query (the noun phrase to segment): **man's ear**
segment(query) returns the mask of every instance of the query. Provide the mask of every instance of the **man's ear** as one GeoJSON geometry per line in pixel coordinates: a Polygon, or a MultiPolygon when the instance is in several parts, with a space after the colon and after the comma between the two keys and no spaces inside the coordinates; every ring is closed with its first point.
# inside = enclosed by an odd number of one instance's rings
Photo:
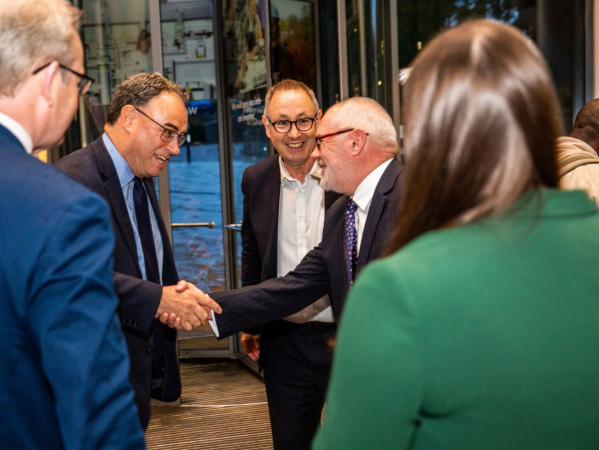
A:
{"type": "Polygon", "coordinates": [[[262,122],[264,126],[265,132],[266,135],[268,139],[271,139],[271,131],[267,117],[264,115],[262,115],[262,122]]]}
{"type": "Polygon", "coordinates": [[[319,109],[317,113],[315,121],[317,127],[322,118],[323,114],[321,109],[319,109]]]}
{"type": "Polygon", "coordinates": [[[356,129],[351,132],[350,137],[352,141],[351,147],[351,151],[352,155],[358,155],[365,149],[366,141],[368,134],[362,130],[356,129]]]}
{"type": "Polygon", "coordinates": [[[44,76],[42,80],[42,87],[41,92],[42,96],[47,102],[49,107],[52,107],[54,104],[54,97],[52,93],[53,81],[64,82],[58,78],[59,63],[54,60],[44,71],[44,76]]]}
{"type": "Polygon", "coordinates": [[[131,105],[125,105],[121,110],[119,120],[123,128],[128,131],[132,129],[137,118],[137,112],[135,108],[131,105]]]}

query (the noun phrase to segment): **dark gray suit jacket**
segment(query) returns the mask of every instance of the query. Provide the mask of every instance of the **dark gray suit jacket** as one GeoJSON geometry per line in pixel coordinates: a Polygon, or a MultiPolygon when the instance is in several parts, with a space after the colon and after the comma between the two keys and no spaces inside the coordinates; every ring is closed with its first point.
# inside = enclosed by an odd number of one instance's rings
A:
{"type": "MultiPolygon", "coordinates": [[[[216,318],[220,339],[236,332],[279,319],[299,311],[329,292],[334,315],[339,320],[349,286],[349,282],[344,257],[343,233],[345,208],[348,196],[342,196],[328,210],[325,220],[322,242],[305,256],[295,270],[282,277],[270,279],[259,284],[225,292],[210,294],[223,308],[223,313],[216,318]]],[[[370,261],[383,255],[392,232],[399,207],[401,191],[401,174],[404,168],[397,160],[393,160],[384,173],[375,190],[368,214],[359,252],[357,267],[357,273],[370,261]]],[[[267,252],[276,252],[276,245],[271,244],[267,252]]]]}
{"type": "MultiPolygon", "coordinates": [[[[131,373],[130,378],[136,393],[136,399],[144,428],[149,420],[152,377],[152,353],[157,351],[165,355],[167,365],[166,370],[166,383],[160,399],[166,401],[173,401],[180,397],[181,387],[176,350],[176,331],[161,324],[154,319],[162,294],[162,285],[143,280],[139,265],[133,230],[116,169],[101,137],[87,147],[66,156],[56,163],[56,167],[103,197],[110,206],[112,223],[115,236],[114,261],[114,276],[115,289],[119,299],[118,311],[128,346],[131,362],[131,373]],[[151,342],[149,337],[153,334],[164,336],[151,342]]],[[[145,179],[144,184],[156,217],[163,243],[163,258],[162,279],[164,285],[172,285],[179,282],[172,250],[165,225],[160,212],[152,179],[145,179]]]]}

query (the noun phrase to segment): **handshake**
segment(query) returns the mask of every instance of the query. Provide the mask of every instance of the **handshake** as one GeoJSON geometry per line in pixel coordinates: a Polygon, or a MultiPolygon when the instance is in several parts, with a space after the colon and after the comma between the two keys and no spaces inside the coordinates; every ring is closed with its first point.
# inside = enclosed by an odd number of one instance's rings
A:
{"type": "Polygon", "coordinates": [[[222,310],[220,306],[206,294],[191,283],[182,280],[176,285],[163,287],[162,295],[158,309],[155,315],[162,323],[178,330],[190,331],[208,322],[208,320],[213,318],[212,311],[220,314],[222,310]]]}

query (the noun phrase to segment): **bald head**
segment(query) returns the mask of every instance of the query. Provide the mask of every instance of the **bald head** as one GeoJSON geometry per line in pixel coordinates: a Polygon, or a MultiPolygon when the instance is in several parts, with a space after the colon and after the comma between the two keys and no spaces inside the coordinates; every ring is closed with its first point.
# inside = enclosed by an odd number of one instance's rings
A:
{"type": "Polygon", "coordinates": [[[392,119],[383,107],[373,99],[362,97],[354,97],[336,104],[329,108],[319,124],[316,139],[318,144],[313,153],[313,157],[318,158],[322,171],[321,185],[326,190],[330,190],[348,195],[352,195],[363,180],[374,170],[384,162],[395,156],[398,148],[397,135],[392,119]]]}
{"type": "Polygon", "coordinates": [[[334,124],[337,127],[361,129],[368,133],[371,144],[376,144],[377,149],[385,153],[391,153],[394,157],[398,150],[397,133],[391,117],[383,107],[376,101],[370,98],[364,97],[353,97],[333,105],[326,113],[327,121],[334,124]]]}

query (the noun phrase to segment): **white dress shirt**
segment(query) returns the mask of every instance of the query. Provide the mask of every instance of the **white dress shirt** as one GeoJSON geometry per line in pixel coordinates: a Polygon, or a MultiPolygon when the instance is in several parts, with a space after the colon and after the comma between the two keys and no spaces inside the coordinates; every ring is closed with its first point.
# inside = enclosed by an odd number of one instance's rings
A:
{"type": "Polygon", "coordinates": [[[0,113],[0,124],[6,128],[18,139],[25,149],[27,153],[32,154],[33,147],[32,138],[22,125],[11,117],[1,112],[0,113]]]}
{"type": "MultiPolygon", "coordinates": [[[[325,213],[324,191],[320,185],[321,169],[316,161],[303,183],[289,174],[281,157],[279,157],[279,164],[281,177],[277,245],[277,276],[283,276],[294,269],[308,252],[321,242],[325,213]]],[[[334,322],[329,296],[325,295],[314,303],[300,311],[283,319],[297,323],[304,323],[310,320],[328,322],[334,322]]]]}
{"type": "Polygon", "coordinates": [[[393,158],[386,161],[380,165],[367,176],[360,184],[357,188],[352,197],[357,206],[356,215],[357,247],[357,254],[359,255],[360,248],[363,232],[365,226],[370,205],[376,188],[383,174],[392,160],[393,158]]]}

